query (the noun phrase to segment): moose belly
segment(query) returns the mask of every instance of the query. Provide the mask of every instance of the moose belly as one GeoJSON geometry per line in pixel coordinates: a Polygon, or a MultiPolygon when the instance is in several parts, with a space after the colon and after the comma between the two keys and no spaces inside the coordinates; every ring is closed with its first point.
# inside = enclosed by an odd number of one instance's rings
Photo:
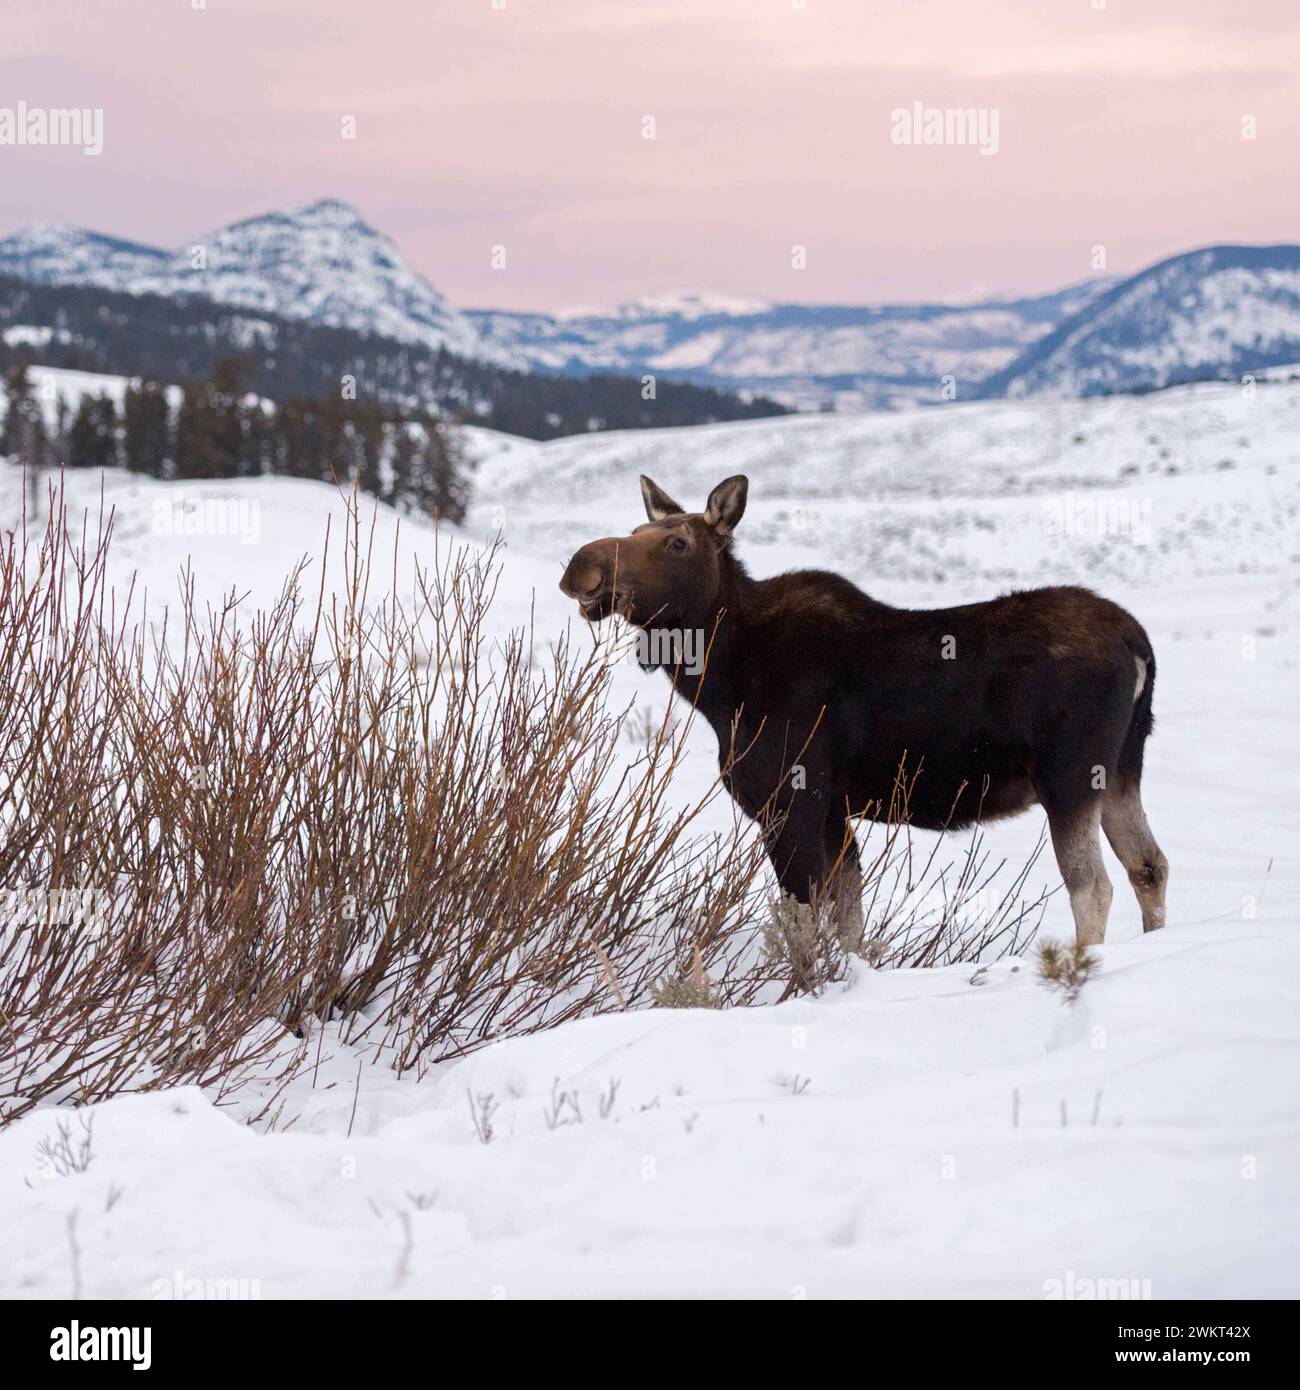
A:
{"type": "Polygon", "coordinates": [[[893,817],[905,820],[915,828],[931,830],[954,829],[1013,816],[1036,804],[1037,796],[1024,754],[983,749],[975,756],[963,759],[928,760],[905,774],[906,796],[893,795],[898,764],[874,769],[854,798],[855,804],[867,807],[866,819],[883,820],[893,817]],[[899,815],[899,805],[905,805],[905,814],[899,815]]]}

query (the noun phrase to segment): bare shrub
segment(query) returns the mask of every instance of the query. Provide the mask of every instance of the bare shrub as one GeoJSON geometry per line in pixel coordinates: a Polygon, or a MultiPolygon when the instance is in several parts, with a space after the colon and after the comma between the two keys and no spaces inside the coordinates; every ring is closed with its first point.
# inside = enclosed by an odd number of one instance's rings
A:
{"type": "Polygon", "coordinates": [[[472,1119],[477,1137],[484,1146],[490,1144],[495,1136],[494,1119],[499,1103],[491,1093],[477,1093],[469,1092],[468,1095],[472,1119]]]}
{"type": "Polygon", "coordinates": [[[71,1122],[61,1120],[57,1122],[55,1134],[44,1138],[37,1144],[36,1153],[38,1170],[44,1178],[65,1177],[87,1171],[93,1158],[93,1115],[84,1114],[79,1117],[79,1132],[74,1139],[71,1122]]]}
{"type": "Polygon", "coordinates": [[[911,773],[900,767],[885,820],[867,831],[863,859],[865,927],[860,945],[852,951],[874,966],[925,967],[982,962],[1022,953],[1037,933],[1049,894],[1042,892],[1027,897],[1028,882],[1047,842],[1042,833],[1032,854],[1008,882],[1001,881],[1005,860],[992,861],[984,846],[984,833],[978,819],[972,831],[938,833],[925,851],[920,850],[909,822],[909,795],[924,768],[911,773]]]}
{"type": "Polygon", "coordinates": [[[0,707],[0,886],[12,907],[0,922],[0,1112],[6,1120],[43,1101],[93,1102],[121,1091],[197,1082],[223,1095],[253,1079],[275,1092],[312,1061],[319,1021],[334,1019],[347,1043],[372,1046],[401,1072],[603,1008],[636,1006],[676,959],[696,949],[739,1003],[755,988],[733,965],[748,936],[762,851],[744,831],[703,836],[694,824],[720,787],[680,810],[666,799],[685,733],[667,729],[631,766],[619,752],[623,712],[607,708],[608,668],[563,640],[541,651],[523,631],[493,641],[484,623],[498,573],[493,554],[437,553],[407,602],[371,596],[371,543],[354,509],[342,547],[343,593],[327,602],[323,574],[311,604],[300,567],[270,610],[245,617],[234,600],[202,613],[187,578],[178,611],[153,629],[132,619],[129,597],[111,595],[105,573],[111,524],[74,540],[59,498],[42,537],[9,536],[0,552],[0,678],[9,698],[0,707]],[[93,922],[59,915],[60,893],[92,890],[97,909],[93,922]]]}
{"type": "Polygon", "coordinates": [[[583,1124],[583,1119],[578,1091],[561,1090],[558,1077],[553,1082],[549,1101],[544,1110],[543,1115],[547,1128],[553,1131],[559,1128],[583,1124]]]}
{"type": "Polygon", "coordinates": [[[675,731],[676,723],[672,716],[671,705],[665,713],[657,714],[653,705],[639,705],[631,708],[628,713],[625,735],[628,742],[637,749],[653,749],[665,727],[671,735],[675,731]]]}

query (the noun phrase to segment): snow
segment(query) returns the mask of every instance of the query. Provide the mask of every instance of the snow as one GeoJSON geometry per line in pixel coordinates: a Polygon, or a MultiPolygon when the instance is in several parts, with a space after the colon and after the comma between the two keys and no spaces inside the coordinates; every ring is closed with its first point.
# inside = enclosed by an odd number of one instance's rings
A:
{"type": "Polygon", "coordinates": [[[2,336],[5,343],[12,347],[27,345],[45,348],[51,341],[66,342],[70,340],[70,334],[65,330],[56,330],[50,326],[15,324],[4,330],[2,336]]]}
{"type": "Polygon", "coordinates": [[[334,199],[322,200],[244,220],[205,234],[174,252],[122,242],[77,228],[53,224],[34,224],[0,242],[0,269],[41,283],[93,285],[121,292],[173,296],[201,295],[218,302],[441,348],[463,355],[517,365],[518,360],[483,340],[473,325],[407,264],[394,243],[371,228],[350,205],[334,199]]]}
{"type": "Polygon", "coordinates": [[[327,198],[220,227],[171,252],[60,224],[36,223],[0,240],[0,271],[43,284],[92,285],[129,293],[192,296],[448,350],[505,366],[563,372],[674,373],[707,386],[762,394],[798,409],[895,409],[935,403],[948,376],[963,394],[1072,397],[1159,387],[1200,377],[1236,377],[1300,355],[1300,248],[1215,246],[1170,258],[1121,282],[1101,274],[1055,293],[1029,297],[963,298],[924,304],[822,305],[770,302],[714,292],[660,292],[608,310],[572,308],[552,314],[457,309],[405,260],[400,249],[345,202],[327,198]]]}
{"type": "Polygon", "coordinates": [[[619,313],[629,317],[641,314],[657,317],[674,316],[687,320],[723,315],[730,316],[751,316],[769,311],[773,307],[768,301],[724,294],[715,291],[693,292],[664,291],[642,297],[630,304],[621,306],[619,313]]]}
{"type": "Polygon", "coordinates": [[[570,309],[551,314],[456,309],[407,263],[396,244],[367,224],[352,205],[330,198],[234,222],[171,252],[62,224],[35,223],[0,240],[0,271],[41,284],[91,285],[126,293],[209,297],[217,302],[432,346],[504,365],[553,371],[672,372],[725,390],[760,392],[795,407],[892,408],[935,399],[941,376],[953,374],[969,387],[1013,362],[1023,350],[1102,292],[1109,282],[1099,277],[1055,294],[954,304],[830,306],[783,304],[716,292],[659,292],[608,310],[570,309]]]}
{"type": "MultiPolygon", "coordinates": [[[[1148,1281],[1152,1297],[1294,1297],[1300,1241],[1300,773],[1295,756],[1300,380],[1084,402],[961,403],[914,415],[798,418],[530,443],[476,428],[465,433],[480,476],[465,541],[506,540],[499,621],[557,635],[571,616],[554,584],[575,545],[638,523],[640,470],[692,508],[728,472],[748,472],[752,499],[737,544],[757,575],[808,562],[841,570],[884,599],[916,606],[973,600],[1017,584],[1084,581],[1133,608],[1151,633],[1160,665],[1144,789],[1151,823],[1171,863],[1169,926],[1145,938],[1121,869],[1107,856],[1116,892],[1101,969],[1072,1010],[1042,987],[1029,958],[929,970],[857,972],[821,997],[743,1010],[611,1012],[438,1065],[423,1081],[401,1078],[323,1028],[320,1070],[291,1084],[276,1133],[250,1128],[254,1096],[218,1108],[198,1089],[118,1098],[93,1108],[93,1161],[84,1173],[46,1180],[35,1149],[67,1112],[36,1110],[0,1134],[0,1218],[8,1237],[0,1295],[61,1298],[72,1288],[67,1218],[74,1212],[84,1295],[151,1298],[185,1280],[242,1280],[260,1296],[1001,1296],[1039,1300],[1068,1278],[1148,1281]],[[495,1102],[490,1144],[475,1134],[470,1096],[495,1102]],[[581,1121],[552,1124],[555,1091],[574,1095],[581,1121]]],[[[233,587],[265,603],[343,502],[326,486],[285,479],[187,485],[188,492],[257,502],[258,541],[165,534],[152,521],[168,486],[111,473],[102,482],[120,520],[114,577],[139,572],[154,614],[192,553],[202,600],[233,587]]],[[[1043,828],[1037,811],[987,830],[989,848],[1015,872],[1043,828]]],[[[682,799],[699,791],[715,767],[711,737],[701,730],[682,773],[682,799]]],[[[663,709],[663,680],[620,666],[615,694],[663,709]]],[[[20,480],[0,465],[0,525],[13,524],[20,480]]],[[[1069,936],[1069,909],[1059,893],[1048,902],[1044,934],[1069,936]]],[[[432,546],[427,527],[403,524],[403,565],[432,546]]],[[[74,502],[98,507],[99,475],[70,478],[74,502]]],[[[377,553],[393,539],[394,518],[381,509],[377,553]]]]}
{"type": "MultiPolygon", "coordinates": [[[[84,396],[108,395],[120,413],[130,379],[116,375],[34,365],[27,370],[34,398],[40,402],[47,428],[53,430],[56,425],[58,404],[61,399],[67,405],[70,415],[74,414],[84,396]]],[[[180,403],[183,388],[169,384],[165,389],[170,404],[174,407],[180,403]]]]}
{"type": "Polygon", "coordinates": [[[1240,377],[1294,357],[1300,342],[1300,250],[1290,245],[1269,248],[1215,247],[1171,259],[1140,274],[1061,329],[1059,340],[1048,339],[1011,366],[995,388],[1009,396],[1043,395],[1074,397],[1118,390],[1148,389],[1198,377],[1240,377]]]}

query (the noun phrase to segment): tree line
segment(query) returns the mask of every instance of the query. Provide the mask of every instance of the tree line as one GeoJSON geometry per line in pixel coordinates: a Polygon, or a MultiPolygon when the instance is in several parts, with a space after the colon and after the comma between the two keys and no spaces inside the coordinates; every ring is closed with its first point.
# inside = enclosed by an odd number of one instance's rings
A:
{"type": "Polygon", "coordinates": [[[527,372],[458,357],[446,350],[220,304],[198,296],[132,295],[93,287],[36,285],[0,275],[0,373],[19,358],[43,365],[155,380],[210,377],[217,359],[252,354],[250,389],[268,400],[313,399],[333,394],[341,378],[351,375],[359,384],[359,395],[407,408],[435,409],[442,418],[460,419],[540,441],[595,430],[675,426],[756,418],[788,413],[771,400],[658,377],[527,372]],[[10,346],[2,335],[11,328],[25,330],[25,339],[10,346]]]}
{"type": "Polygon", "coordinates": [[[218,357],[208,378],[171,386],[150,378],[128,381],[119,402],[107,393],[85,393],[73,407],[60,395],[41,401],[26,362],[18,361],[5,374],[6,410],[0,428],[0,455],[12,456],[33,470],[61,465],[71,469],[119,467],[154,478],[178,481],[251,478],[271,474],[350,484],[400,508],[457,522],[464,520],[470,490],[468,465],[453,433],[429,409],[406,410],[353,398],[346,380],[334,394],[267,401],[248,389],[257,365],[251,356],[218,357]]]}

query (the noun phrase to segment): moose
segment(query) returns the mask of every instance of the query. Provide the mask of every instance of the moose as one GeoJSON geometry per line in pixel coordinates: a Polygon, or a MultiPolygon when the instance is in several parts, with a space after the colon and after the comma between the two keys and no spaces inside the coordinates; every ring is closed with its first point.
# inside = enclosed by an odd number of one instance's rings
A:
{"type": "Polygon", "coordinates": [[[842,923],[861,922],[861,874],[853,824],[899,816],[901,778],[906,819],[915,828],[954,829],[1043,806],[1080,944],[1102,943],[1113,891],[1101,857],[1099,831],[1103,831],[1135,890],[1145,932],[1163,926],[1168,865],[1149,828],[1140,795],[1144,745],[1151,731],[1155,660],[1147,634],[1128,611],[1082,587],[1049,587],[945,609],[907,610],[876,601],[839,574],[808,569],[755,580],[733,553],[733,535],[745,511],[749,480],[738,474],[714,487],[703,512],[690,514],[647,477],[639,479],[648,520],[628,535],[594,540],[572,556],[559,586],[593,624],[617,615],[644,631],[703,632],[707,661],[687,664],[672,641],[653,644],[676,692],[701,712],[718,737],[723,782],[744,813],[758,820],[781,888],[802,903],[826,902],[842,923]]]}

